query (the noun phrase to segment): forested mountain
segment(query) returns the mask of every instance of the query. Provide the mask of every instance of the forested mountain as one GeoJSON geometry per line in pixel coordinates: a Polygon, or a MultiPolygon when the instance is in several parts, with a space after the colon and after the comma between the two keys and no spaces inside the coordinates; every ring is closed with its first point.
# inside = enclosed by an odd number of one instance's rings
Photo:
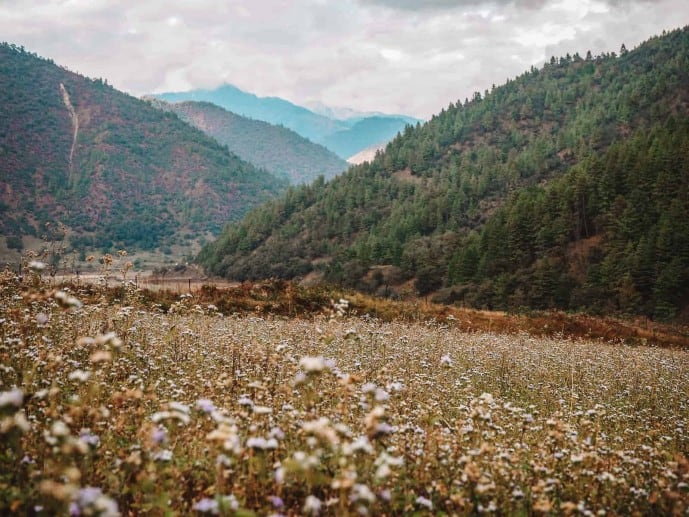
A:
{"type": "Polygon", "coordinates": [[[391,116],[380,114],[368,117],[357,116],[348,120],[327,117],[277,97],[258,97],[227,84],[213,90],[194,90],[187,92],[173,92],[156,94],[153,96],[168,102],[199,101],[210,102],[231,112],[246,117],[276,125],[282,125],[317,144],[321,144],[345,160],[363,149],[387,142],[408,124],[418,121],[414,118],[397,115],[391,116]]]}
{"type": "Polygon", "coordinates": [[[43,234],[46,223],[64,222],[75,247],[104,248],[121,247],[150,249],[163,245],[188,244],[210,233],[218,233],[225,222],[238,219],[251,207],[274,196],[286,186],[285,182],[243,161],[200,131],[186,124],[173,114],[163,112],[140,100],[115,90],[104,81],[85,78],[13,45],[1,44],[0,52],[0,235],[14,237],[43,234]]]}
{"type": "Polygon", "coordinates": [[[184,121],[196,127],[215,139],[241,158],[270,172],[279,177],[285,177],[293,184],[309,183],[322,174],[328,180],[347,169],[349,164],[321,145],[315,144],[287,128],[248,118],[232,113],[212,103],[191,101],[175,103],[170,103],[152,98],[153,105],[161,109],[174,112],[184,121]]]}
{"type": "Polygon", "coordinates": [[[555,57],[540,69],[534,68],[506,84],[450,106],[423,126],[409,127],[371,163],[355,167],[333,180],[295,189],[247,215],[241,223],[229,226],[215,243],[204,248],[199,258],[211,272],[233,278],[319,276],[326,281],[382,292],[409,279],[419,294],[434,293],[437,299],[493,309],[554,308],[640,314],[658,318],[686,317],[689,298],[689,27],[655,37],[629,53],[623,46],[619,54],[555,57]]]}

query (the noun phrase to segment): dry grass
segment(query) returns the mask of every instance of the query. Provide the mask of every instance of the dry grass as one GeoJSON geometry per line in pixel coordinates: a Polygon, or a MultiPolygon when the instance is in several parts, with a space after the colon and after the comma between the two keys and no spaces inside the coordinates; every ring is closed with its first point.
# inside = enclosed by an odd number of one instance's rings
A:
{"type": "Polygon", "coordinates": [[[285,284],[283,292],[245,284],[244,303],[260,302],[250,314],[223,315],[207,300],[223,298],[213,288],[174,300],[124,287],[116,291],[47,289],[37,280],[30,288],[6,274],[0,290],[0,513],[101,515],[246,514],[470,514],[686,514],[689,502],[689,356],[686,351],[482,330],[471,330],[456,316],[424,320],[424,307],[409,307],[410,321],[364,316],[364,300],[331,304],[326,293],[308,296],[285,284]],[[320,300],[320,311],[303,308],[320,300]],[[279,315],[300,312],[301,318],[279,315]]]}

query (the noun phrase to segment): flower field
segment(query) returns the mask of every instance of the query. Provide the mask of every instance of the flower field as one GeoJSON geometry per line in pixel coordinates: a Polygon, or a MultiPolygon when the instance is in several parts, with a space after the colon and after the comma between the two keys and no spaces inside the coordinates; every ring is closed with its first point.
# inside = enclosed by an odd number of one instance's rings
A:
{"type": "Polygon", "coordinates": [[[49,289],[39,283],[30,288],[5,275],[0,292],[0,513],[95,515],[261,515],[546,514],[580,515],[685,514],[689,508],[689,359],[687,351],[569,339],[470,331],[451,321],[383,322],[354,312],[345,299],[308,318],[224,314],[186,294],[168,308],[142,303],[136,289],[124,289],[120,300],[89,300],[76,289],[49,289]]]}

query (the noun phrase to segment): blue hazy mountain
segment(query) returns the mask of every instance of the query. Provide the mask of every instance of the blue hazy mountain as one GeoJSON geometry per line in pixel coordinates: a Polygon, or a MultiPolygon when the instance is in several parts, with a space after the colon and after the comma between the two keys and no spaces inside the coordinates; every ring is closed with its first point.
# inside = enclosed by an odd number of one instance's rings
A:
{"type": "Polygon", "coordinates": [[[411,117],[395,115],[375,114],[371,116],[352,111],[351,116],[343,119],[326,116],[277,97],[259,97],[231,85],[226,84],[213,90],[198,89],[185,92],[173,92],[154,94],[159,99],[174,103],[188,101],[203,101],[212,103],[236,114],[277,125],[281,125],[316,143],[323,145],[344,159],[364,149],[387,142],[405,127],[406,123],[414,123],[418,120],[411,117]]]}

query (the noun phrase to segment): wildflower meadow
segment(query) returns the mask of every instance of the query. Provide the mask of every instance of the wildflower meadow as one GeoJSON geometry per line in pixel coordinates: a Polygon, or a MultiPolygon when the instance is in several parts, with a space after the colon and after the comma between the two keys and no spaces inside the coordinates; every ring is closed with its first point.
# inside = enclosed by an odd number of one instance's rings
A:
{"type": "Polygon", "coordinates": [[[194,293],[184,294],[167,307],[147,301],[131,283],[120,289],[117,298],[75,285],[51,286],[37,277],[20,279],[5,272],[0,291],[0,512],[27,515],[473,515],[479,513],[510,515],[686,515],[689,506],[689,356],[685,350],[577,339],[469,330],[453,320],[381,321],[360,311],[346,299],[334,300],[309,316],[287,317],[263,312],[223,313],[215,305],[200,303],[194,293]]]}

